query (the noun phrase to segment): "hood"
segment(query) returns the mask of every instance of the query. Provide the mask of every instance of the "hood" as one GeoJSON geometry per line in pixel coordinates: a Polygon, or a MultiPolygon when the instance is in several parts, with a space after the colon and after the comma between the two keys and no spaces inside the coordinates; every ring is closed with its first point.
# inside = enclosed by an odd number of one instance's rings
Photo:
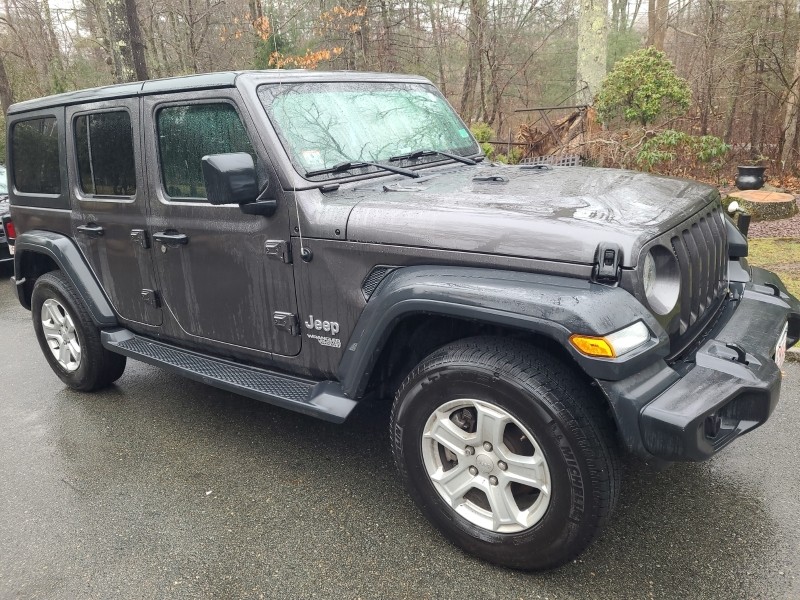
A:
{"type": "Polygon", "coordinates": [[[445,249],[586,264],[592,264],[599,242],[615,242],[622,248],[622,265],[628,267],[635,265],[641,245],[691,217],[719,195],[715,188],[696,182],[623,170],[575,167],[557,167],[542,169],[490,165],[460,166],[430,173],[418,179],[404,179],[384,185],[373,182],[338,192],[357,201],[349,216],[346,233],[350,241],[445,249]]]}

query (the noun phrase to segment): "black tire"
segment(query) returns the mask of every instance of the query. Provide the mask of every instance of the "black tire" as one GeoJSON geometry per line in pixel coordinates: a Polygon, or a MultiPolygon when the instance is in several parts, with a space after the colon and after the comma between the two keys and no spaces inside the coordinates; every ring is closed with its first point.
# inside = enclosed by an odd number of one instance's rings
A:
{"type": "Polygon", "coordinates": [[[469,553],[488,561],[511,568],[530,570],[553,568],[572,559],[590,544],[610,517],[619,492],[621,472],[612,422],[601,400],[575,369],[535,347],[524,343],[493,338],[472,338],[453,343],[434,352],[413,369],[397,391],[392,412],[390,436],[395,462],[408,492],[424,514],[449,540],[469,553]],[[528,528],[518,532],[504,533],[478,526],[460,514],[442,499],[428,475],[423,456],[423,430],[436,409],[459,398],[469,398],[493,404],[521,423],[535,438],[550,471],[549,501],[542,516],[528,528]]]}
{"type": "Polygon", "coordinates": [[[36,280],[32,294],[31,309],[34,327],[39,344],[46,359],[57,376],[72,389],[89,392],[106,387],[121,377],[126,365],[126,357],[109,351],[102,346],[100,339],[100,332],[94,323],[84,302],[62,271],[53,271],[43,275],[36,280]],[[69,371],[60,364],[53,354],[47,342],[41,317],[43,304],[49,299],[54,299],[68,312],[74,324],[76,336],[81,349],[81,358],[77,369],[69,371]]]}

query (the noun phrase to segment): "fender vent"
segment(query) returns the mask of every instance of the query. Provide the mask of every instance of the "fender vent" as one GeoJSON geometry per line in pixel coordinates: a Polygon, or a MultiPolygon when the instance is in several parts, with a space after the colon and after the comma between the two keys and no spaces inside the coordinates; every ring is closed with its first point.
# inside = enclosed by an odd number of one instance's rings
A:
{"type": "Polygon", "coordinates": [[[399,267],[394,266],[378,265],[373,268],[364,280],[362,284],[362,291],[366,299],[369,300],[371,296],[385,277],[399,267]]]}

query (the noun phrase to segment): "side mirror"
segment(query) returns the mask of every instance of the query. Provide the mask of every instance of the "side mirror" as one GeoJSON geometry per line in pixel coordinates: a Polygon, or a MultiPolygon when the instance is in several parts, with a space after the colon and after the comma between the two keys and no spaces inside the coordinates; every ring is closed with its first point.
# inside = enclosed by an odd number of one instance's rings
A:
{"type": "Polygon", "coordinates": [[[256,202],[258,194],[258,186],[254,163],[252,157],[246,153],[229,153],[204,156],[201,160],[202,170],[208,200],[211,205],[236,204],[246,204],[256,202]]]}

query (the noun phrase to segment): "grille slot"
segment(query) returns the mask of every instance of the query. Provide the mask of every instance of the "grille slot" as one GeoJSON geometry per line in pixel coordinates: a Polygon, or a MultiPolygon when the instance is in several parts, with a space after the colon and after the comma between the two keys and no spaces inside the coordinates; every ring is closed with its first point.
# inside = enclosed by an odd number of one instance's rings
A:
{"type": "Polygon", "coordinates": [[[677,334],[681,336],[691,329],[694,324],[703,317],[706,310],[715,305],[725,288],[727,260],[727,236],[721,209],[717,206],[698,217],[692,223],[673,233],[670,242],[680,267],[681,281],[679,327],[677,334]]]}

